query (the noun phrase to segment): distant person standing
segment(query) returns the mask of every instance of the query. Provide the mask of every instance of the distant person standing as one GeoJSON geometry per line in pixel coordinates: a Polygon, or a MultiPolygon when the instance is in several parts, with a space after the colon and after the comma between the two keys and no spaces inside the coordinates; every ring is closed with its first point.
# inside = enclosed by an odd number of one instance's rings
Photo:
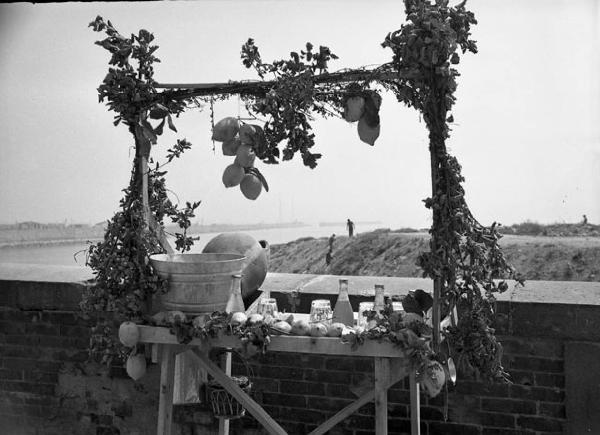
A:
{"type": "Polygon", "coordinates": [[[587,217],[584,213],[583,218],[583,225],[587,225],[588,221],[587,217]]]}
{"type": "Polygon", "coordinates": [[[349,237],[353,237],[354,229],[355,224],[349,219],[347,219],[347,226],[349,237]]]}
{"type": "Polygon", "coordinates": [[[332,259],[333,245],[335,238],[335,234],[332,234],[329,239],[329,249],[326,255],[326,265],[329,266],[331,262],[332,259]]]}

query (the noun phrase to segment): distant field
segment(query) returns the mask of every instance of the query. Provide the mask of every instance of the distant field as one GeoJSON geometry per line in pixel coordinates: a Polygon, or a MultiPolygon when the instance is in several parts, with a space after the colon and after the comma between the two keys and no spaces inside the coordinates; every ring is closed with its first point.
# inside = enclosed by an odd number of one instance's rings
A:
{"type": "Polygon", "coordinates": [[[28,228],[24,229],[14,228],[0,228],[0,247],[4,246],[41,245],[58,241],[67,242],[93,240],[101,239],[104,234],[104,228],[97,226],[52,226],[44,228],[28,228]]]}

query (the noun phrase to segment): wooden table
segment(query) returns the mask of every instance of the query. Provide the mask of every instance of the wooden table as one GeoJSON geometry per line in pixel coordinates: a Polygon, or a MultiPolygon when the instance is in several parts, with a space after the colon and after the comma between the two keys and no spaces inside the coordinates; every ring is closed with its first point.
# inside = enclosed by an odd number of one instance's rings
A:
{"type": "MultiPolygon", "coordinates": [[[[391,343],[383,342],[367,341],[354,350],[347,344],[342,343],[340,338],[326,337],[280,336],[272,336],[268,351],[370,357],[374,358],[374,388],[365,392],[355,401],[344,408],[312,431],[311,435],[323,434],[363,406],[371,401],[375,401],[375,434],[380,435],[387,434],[387,389],[408,375],[410,380],[411,418],[411,435],[420,435],[419,388],[415,374],[409,367],[409,359],[406,353],[391,343]]],[[[285,430],[256,402],[239,387],[229,376],[231,368],[230,360],[221,368],[208,357],[211,348],[241,348],[241,343],[237,337],[225,335],[215,339],[196,339],[185,345],[179,344],[175,336],[166,328],[139,325],[140,335],[140,342],[158,345],[161,369],[159,407],[157,435],[171,435],[174,381],[175,356],[179,353],[191,349],[195,360],[240,403],[271,434],[281,435],[286,434],[285,430]]],[[[228,420],[220,420],[220,433],[228,434],[228,420]]]]}

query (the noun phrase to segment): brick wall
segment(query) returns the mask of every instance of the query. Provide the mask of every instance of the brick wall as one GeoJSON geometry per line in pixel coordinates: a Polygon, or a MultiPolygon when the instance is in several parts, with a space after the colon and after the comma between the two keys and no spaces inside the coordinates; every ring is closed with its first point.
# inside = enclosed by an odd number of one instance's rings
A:
{"type": "MultiPolygon", "coordinates": [[[[138,383],[127,378],[122,367],[107,368],[86,362],[86,348],[89,335],[88,322],[78,315],[74,302],[84,283],[67,283],[62,291],[56,281],[49,287],[52,295],[38,296],[45,289],[44,283],[2,279],[0,273],[0,428],[10,434],[155,434],[159,378],[158,365],[149,363],[147,375],[138,383]]],[[[453,434],[502,435],[568,433],[565,357],[566,345],[574,341],[592,344],[600,340],[600,319],[598,307],[584,298],[568,303],[548,303],[547,293],[544,301],[516,301],[513,296],[499,302],[497,327],[505,348],[504,363],[513,376],[513,385],[489,384],[460,379],[457,386],[449,388],[448,420],[444,421],[443,395],[433,399],[421,397],[422,435],[453,434]]],[[[355,399],[350,386],[370,378],[373,368],[373,359],[270,352],[250,362],[254,384],[253,395],[290,434],[306,433],[355,399]]],[[[177,434],[190,435],[216,432],[217,422],[203,405],[176,406],[177,434]]],[[[401,381],[389,390],[389,433],[410,433],[408,381],[401,381]]],[[[369,403],[329,433],[360,435],[373,434],[375,408],[369,403]]],[[[232,433],[263,433],[258,423],[249,415],[242,419],[231,421],[232,433]]],[[[234,360],[234,371],[245,372],[244,366],[234,360]]],[[[283,306],[288,298],[284,295],[275,295],[283,306]]],[[[576,366],[572,370],[584,373],[590,368],[576,366]]],[[[315,295],[304,293],[301,298],[311,300],[315,295]]]]}

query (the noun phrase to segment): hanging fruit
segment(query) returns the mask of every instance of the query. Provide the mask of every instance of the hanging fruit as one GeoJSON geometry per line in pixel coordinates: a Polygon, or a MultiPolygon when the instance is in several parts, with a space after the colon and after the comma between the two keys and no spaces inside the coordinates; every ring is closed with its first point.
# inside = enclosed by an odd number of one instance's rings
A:
{"type": "Polygon", "coordinates": [[[126,364],[126,371],[129,376],[135,381],[142,378],[146,372],[146,361],[145,357],[141,354],[135,354],[128,357],[126,364]]]}
{"type": "Polygon", "coordinates": [[[239,185],[244,177],[245,173],[243,167],[234,163],[225,168],[222,177],[222,181],[226,188],[233,187],[239,185]]]}
{"type": "Polygon", "coordinates": [[[364,110],[365,106],[365,99],[361,96],[354,96],[347,99],[344,108],[344,119],[349,122],[355,122],[359,120],[363,115],[364,110]]]}
{"type": "Polygon", "coordinates": [[[235,137],[222,143],[222,151],[224,156],[236,156],[237,151],[241,144],[241,140],[240,140],[239,136],[235,136],[235,137]]]}
{"type": "Polygon", "coordinates": [[[251,173],[247,173],[243,178],[240,184],[240,189],[243,195],[248,199],[252,200],[256,200],[260,194],[262,190],[262,184],[260,179],[255,175],[251,173]]]}
{"type": "Polygon", "coordinates": [[[444,369],[440,363],[436,361],[429,361],[426,365],[422,374],[421,384],[430,397],[435,397],[440,393],[443,386],[445,384],[446,378],[444,369]]]}
{"type": "Polygon", "coordinates": [[[233,139],[236,135],[240,129],[239,122],[236,118],[232,117],[228,117],[221,120],[215,125],[213,129],[212,140],[222,142],[229,141],[233,139]]]}
{"type": "Polygon", "coordinates": [[[236,159],[235,157],[234,163],[242,167],[248,168],[253,166],[256,156],[256,155],[252,147],[248,145],[242,144],[238,149],[236,155],[236,159]]]}
{"type": "Polygon", "coordinates": [[[360,140],[372,146],[373,146],[380,133],[380,125],[378,124],[374,127],[369,126],[368,122],[367,122],[364,117],[359,120],[357,128],[358,133],[360,140]]]}

